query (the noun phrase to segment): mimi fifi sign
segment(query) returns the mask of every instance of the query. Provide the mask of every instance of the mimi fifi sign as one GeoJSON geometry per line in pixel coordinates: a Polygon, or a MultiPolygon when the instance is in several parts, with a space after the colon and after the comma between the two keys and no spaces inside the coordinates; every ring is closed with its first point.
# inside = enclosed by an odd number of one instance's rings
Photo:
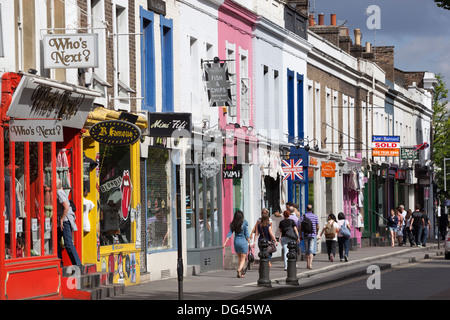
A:
{"type": "Polygon", "coordinates": [[[108,121],[103,121],[96,124],[89,130],[91,137],[96,141],[100,143],[111,145],[128,145],[133,144],[140,138],[141,134],[140,129],[136,125],[126,121],[116,120],[106,120],[108,121]]]}

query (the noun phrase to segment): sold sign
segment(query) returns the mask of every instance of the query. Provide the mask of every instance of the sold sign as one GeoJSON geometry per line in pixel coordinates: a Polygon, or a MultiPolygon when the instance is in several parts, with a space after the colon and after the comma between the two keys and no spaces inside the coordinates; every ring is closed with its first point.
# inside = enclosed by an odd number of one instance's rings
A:
{"type": "Polygon", "coordinates": [[[400,136],[372,136],[372,156],[376,157],[381,156],[389,157],[394,156],[396,157],[400,155],[400,136]]]}

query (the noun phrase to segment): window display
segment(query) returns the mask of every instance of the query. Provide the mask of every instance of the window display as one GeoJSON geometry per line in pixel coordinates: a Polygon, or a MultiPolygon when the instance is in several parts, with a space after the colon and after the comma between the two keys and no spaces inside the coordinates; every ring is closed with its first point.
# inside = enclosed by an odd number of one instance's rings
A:
{"type": "Polygon", "coordinates": [[[132,186],[130,178],[130,146],[115,146],[100,144],[100,232],[101,230],[100,242],[102,246],[123,243],[130,243],[131,239],[131,220],[129,218],[131,207],[131,200],[132,186]]]}
{"type": "Polygon", "coordinates": [[[171,175],[172,165],[168,150],[156,148],[149,148],[148,154],[148,158],[146,162],[147,178],[146,184],[147,196],[147,246],[149,251],[164,250],[173,248],[173,233],[172,222],[173,214],[171,208],[171,192],[172,184],[170,179],[171,175]]]}

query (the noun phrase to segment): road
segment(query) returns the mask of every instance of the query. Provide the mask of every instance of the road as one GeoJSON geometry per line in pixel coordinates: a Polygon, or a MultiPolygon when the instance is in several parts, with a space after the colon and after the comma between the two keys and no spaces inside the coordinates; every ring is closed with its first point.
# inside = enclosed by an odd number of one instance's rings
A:
{"type": "Polygon", "coordinates": [[[387,269],[378,273],[372,273],[354,278],[334,282],[317,287],[303,290],[285,295],[278,296],[271,299],[276,300],[382,300],[450,300],[450,260],[445,260],[443,256],[438,256],[431,259],[427,259],[416,262],[387,269]]]}

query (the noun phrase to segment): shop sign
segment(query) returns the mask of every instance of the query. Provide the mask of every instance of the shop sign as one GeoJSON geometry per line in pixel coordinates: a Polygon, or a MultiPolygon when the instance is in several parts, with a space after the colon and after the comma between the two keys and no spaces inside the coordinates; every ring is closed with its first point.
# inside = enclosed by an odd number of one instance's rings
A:
{"type": "Polygon", "coordinates": [[[127,145],[134,144],[140,138],[141,134],[140,129],[136,125],[126,121],[116,120],[106,120],[108,121],[103,121],[96,124],[89,130],[91,137],[96,141],[100,143],[111,145],[127,145]]]}
{"type": "Polygon", "coordinates": [[[326,162],[327,161],[322,161],[321,164],[321,176],[324,177],[335,177],[336,165],[336,163],[332,161],[326,162]]]}
{"type": "Polygon", "coordinates": [[[186,130],[190,135],[191,131],[191,113],[149,113],[149,136],[154,137],[170,137],[177,131],[186,130]]]}
{"type": "Polygon", "coordinates": [[[9,132],[10,134],[10,140],[16,142],[60,142],[64,141],[63,134],[63,128],[60,121],[56,120],[18,120],[12,119],[10,122],[9,132]]]}
{"type": "Polygon", "coordinates": [[[303,165],[303,159],[291,159],[289,160],[282,160],[283,180],[289,180],[287,179],[296,180],[304,180],[303,165]]]}
{"type": "Polygon", "coordinates": [[[98,34],[94,33],[86,33],[82,34],[47,34],[43,35],[44,64],[44,68],[50,69],[63,68],[96,68],[99,66],[98,61],[98,34]]]}
{"type": "Polygon", "coordinates": [[[400,156],[402,160],[417,160],[418,158],[418,150],[417,150],[414,148],[401,148],[401,156],[400,156]]]}
{"type": "Polygon", "coordinates": [[[242,177],[242,164],[238,163],[237,158],[238,157],[231,157],[232,160],[227,162],[227,158],[229,161],[230,157],[224,157],[223,160],[223,178],[226,179],[232,179],[236,178],[237,179],[241,179],[242,177]]]}
{"type": "Polygon", "coordinates": [[[372,156],[376,157],[380,156],[381,157],[396,157],[400,156],[400,136],[372,136],[372,156]]]}
{"type": "Polygon", "coordinates": [[[231,84],[228,77],[228,71],[227,62],[221,63],[207,63],[204,65],[206,84],[208,95],[209,102],[211,107],[230,106],[232,105],[231,92],[230,88],[231,84]]]}
{"type": "Polygon", "coordinates": [[[219,173],[220,169],[220,164],[218,160],[216,158],[212,157],[207,157],[202,160],[202,161],[200,165],[200,170],[203,176],[207,178],[210,178],[215,176],[219,173]]]}
{"type": "Polygon", "coordinates": [[[59,120],[62,127],[82,128],[88,116],[94,100],[95,96],[90,90],[69,84],[46,78],[26,74],[23,75],[19,84],[15,90],[9,107],[6,116],[11,118],[35,120],[59,120]]]}

